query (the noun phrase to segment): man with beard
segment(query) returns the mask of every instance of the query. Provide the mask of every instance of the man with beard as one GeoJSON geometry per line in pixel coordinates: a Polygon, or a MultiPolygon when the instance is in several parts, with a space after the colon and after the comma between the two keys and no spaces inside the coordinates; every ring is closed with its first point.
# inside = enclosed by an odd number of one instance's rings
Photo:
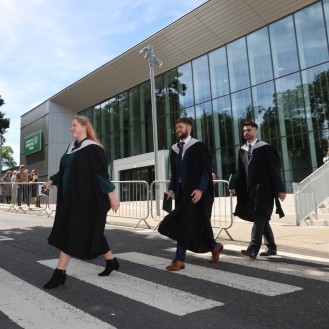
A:
{"type": "Polygon", "coordinates": [[[285,189],[280,170],[280,158],[276,150],[270,145],[263,141],[257,140],[257,123],[249,121],[244,123],[243,128],[243,133],[247,143],[240,148],[238,155],[236,169],[236,174],[237,179],[236,188],[231,190],[232,193],[237,195],[237,203],[234,215],[239,217],[245,220],[254,222],[251,235],[251,241],[246,250],[241,250],[242,255],[255,259],[257,256],[262,243],[262,235],[268,248],[259,255],[263,256],[271,256],[277,254],[277,248],[269,221],[273,212],[274,200],[277,208],[276,213],[283,217],[284,215],[279,200],[283,201],[286,196],[285,189]]]}
{"type": "Polygon", "coordinates": [[[179,143],[173,145],[171,149],[170,161],[171,165],[171,177],[169,187],[168,198],[171,198],[175,193],[175,209],[165,217],[159,226],[158,232],[176,241],[177,241],[176,255],[172,263],[165,268],[171,271],[177,271],[185,268],[185,256],[187,250],[198,253],[212,252],[212,258],[208,261],[215,264],[219,259],[219,254],[223,249],[223,245],[214,240],[213,233],[210,221],[213,201],[214,199],[214,189],[211,172],[211,163],[212,158],[208,149],[204,143],[191,137],[192,127],[192,120],[188,118],[181,118],[176,121],[176,134],[179,139],[179,143]]]}

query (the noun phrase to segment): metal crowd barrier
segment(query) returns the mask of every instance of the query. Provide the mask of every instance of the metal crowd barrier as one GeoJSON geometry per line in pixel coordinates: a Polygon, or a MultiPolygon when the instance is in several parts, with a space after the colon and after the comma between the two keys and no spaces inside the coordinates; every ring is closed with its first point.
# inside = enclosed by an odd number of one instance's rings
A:
{"type": "Polygon", "coordinates": [[[214,186],[215,192],[214,190],[215,195],[214,200],[212,211],[211,221],[212,227],[218,229],[218,231],[215,235],[215,240],[223,230],[224,230],[231,240],[233,239],[228,230],[233,224],[234,219],[233,212],[233,201],[232,196],[228,189],[228,181],[224,180],[214,180],[214,186]]]}
{"type": "MultiPolygon", "coordinates": [[[[218,231],[215,235],[215,240],[223,230],[225,231],[231,240],[233,240],[232,236],[229,234],[228,230],[233,224],[234,217],[232,211],[233,205],[232,196],[228,190],[228,181],[224,180],[214,180],[214,204],[213,204],[211,220],[212,227],[218,229],[218,231]]],[[[153,181],[150,186],[150,214],[152,218],[158,222],[154,229],[155,231],[160,224],[162,219],[168,214],[162,210],[162,205],[164,194],[164,192],[168,191],[169,180],[160,180],[158,181],[153,181]],[[160,212],[157,208],[156,202],[154,196],[156,195],[156,191],[158,191],[160,195],[160,212]]],[[[175,207],[174,200],[173,201],[173,208],[175,207]]]]}
{"type": "MultiPolygon", "coordinates": [[[[145,181],[114,181],[112,182],[116,187],[115,193],[120,201],[120,209],[115,213],[111,211],[108,215],[108,222],[117,217],[133,219],[138,221],[134,227],[136,228],[143,222],[149,228],[151,228],[147,221],[148,216],[158,222],[154,230],[156,230],[161,221],[167,214],[162,208],[164,193],[168,191],[169,180],[154,181],[150,185],[145,181]]],[[[57,190],[56,186],[50,186],[48,195],[43,194],[41,189],[44,182],[31,183],[6,183],[4,181],[1,185],[1,199],[2,207],[8,204],[8,211],[12,210],[16,213],[20,211],[26,213],[37,212],[38,216],[44,213],[49,217],[56,211],[57,194],[57,190]]],[[[211,221],[212,227],[218,229],[215,238],[224,230],[233,241],[228,229],[233,225],[232,202],[232,197],[227,190],[228,182],[223,179],[214,181],[216,191],[212,211],[211,221]]],[[[176,203],[173,199],[173,209],[176,203]]]]}
{"type": "Polygon", "coordinates": [[[329,162],[327,162],[315,171],[309,176],[305,179],[299,183],[293,183],[293,188],[295,201],[296,217],[296,224],[299,226],[301,222],[309,217],[312,213],[316,213],[319,206],[328,198],[329,194],[329,162]]]}
{"type": "Polygon", "coordinates": [[[137,224],[133,227],[137,228],[141,222],[144,222],[149,229],[150,227],[146,220],[149,215],[149,184],[145,181],[131,180],[133,181],[111,181],[116,187],[115,193],[120,201],[120,206],[117,212],[115,213],[111,211],[108,215],[114,218],[119,217],[134,219],[138,220],[137,224]]]}
{"type": "Polygon", "coordinates": [[[28,182],[24,183],[8,182],[1,182],[1,201],[2,207],[8,206],[8,212],[12,211],[16,213],[21,212],[25,213],[30,212],[37,212],[38,217],[43,211],[47,213],[48,201],[47,197],[41,193],[42,182],[28,182]]]}

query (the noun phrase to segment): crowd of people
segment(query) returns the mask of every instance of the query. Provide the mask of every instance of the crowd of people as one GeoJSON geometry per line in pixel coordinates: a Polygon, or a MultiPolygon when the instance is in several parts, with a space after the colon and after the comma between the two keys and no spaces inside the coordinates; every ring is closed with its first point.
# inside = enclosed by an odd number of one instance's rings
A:
{"type": "Polygon", "coordinates": [[[38,178],[38,173],[34,168],[29,175],[29,170],[25,168],[25,165],[21,164],[18,171],[14,170],[15,171],[8,170],[5,175],[1,179],[1,202],[9,204],[13,203],[20,207],[24,202],[29,208],[32,202],[36,207],[40,207],[40,196],[38,193],[38,188],[37,184],[38,178]]]}

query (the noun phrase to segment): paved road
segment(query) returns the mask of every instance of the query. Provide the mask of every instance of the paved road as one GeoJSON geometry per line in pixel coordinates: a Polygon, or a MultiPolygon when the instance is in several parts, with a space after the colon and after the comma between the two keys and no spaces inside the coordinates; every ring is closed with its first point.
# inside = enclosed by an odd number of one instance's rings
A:
{"type": "Polygon", "coordinates": [[[225,245],[225,251],[218,264],[208,264],[209,255],[188,254],[186,269],[175,273],[169,272],[163,269],[171,260],[174,254],[175,246],[173,242],[150,230],[137,230],[124,227],[108,226],[106,234],[113,250],[120,261],[120,271],[112,273],[110,277],[98,277],[97,273],[103,268],[104,263],[101,258],[88,262],[73,259],[68,269],[68,278],[65,285],[51,291],[44,291],[41,286],[49,279],[56,263],[57,251],[45,242],[50,230],[53,220],[40,217],[0,213],[0,329],[30,329],[75,328],[82,329],[119,328],[125,329],[172,328],[239,328],[244,329],[283,328],[320,329],[328,328],[329,318],[329,259],[300,255],[283,252],[279,256],[268,259],[249,260],[240,256],[240,246],[228,241],[225,245]]]}

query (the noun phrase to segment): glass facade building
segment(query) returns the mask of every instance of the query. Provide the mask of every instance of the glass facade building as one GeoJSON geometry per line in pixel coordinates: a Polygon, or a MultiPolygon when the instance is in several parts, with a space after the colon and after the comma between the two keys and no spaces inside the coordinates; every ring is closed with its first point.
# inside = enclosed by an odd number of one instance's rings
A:
{"type": "MultiPolygon", "coordinates": [[[[322,159],[328,147],[329,129],[329,0],[323,0],[292,14],[182,65],[155,77],[158,126],[158,138],[159,150],[169,149],[176,140],[175,131],[175,120],[186,115],[194,119],[193,136],[205,142],[213,155],[213,167],[216,168],[220,179],[227,179],[234,170],[237,151],[244,142],[242,131],[243,122],[251,119],[259,124],[258,138],[272,144],[280,153],[282,160],[282,171],[288,192],[292,192],[292,182],[300,182],[322,164],[322,159]]],[[[150,89],[150,82],[148,81],[115,96],[80,113],[88,116],[93,123],[97,133],[104,146],[110,161],[146,153],[153,152],[152,119],[150,89]]]]}

